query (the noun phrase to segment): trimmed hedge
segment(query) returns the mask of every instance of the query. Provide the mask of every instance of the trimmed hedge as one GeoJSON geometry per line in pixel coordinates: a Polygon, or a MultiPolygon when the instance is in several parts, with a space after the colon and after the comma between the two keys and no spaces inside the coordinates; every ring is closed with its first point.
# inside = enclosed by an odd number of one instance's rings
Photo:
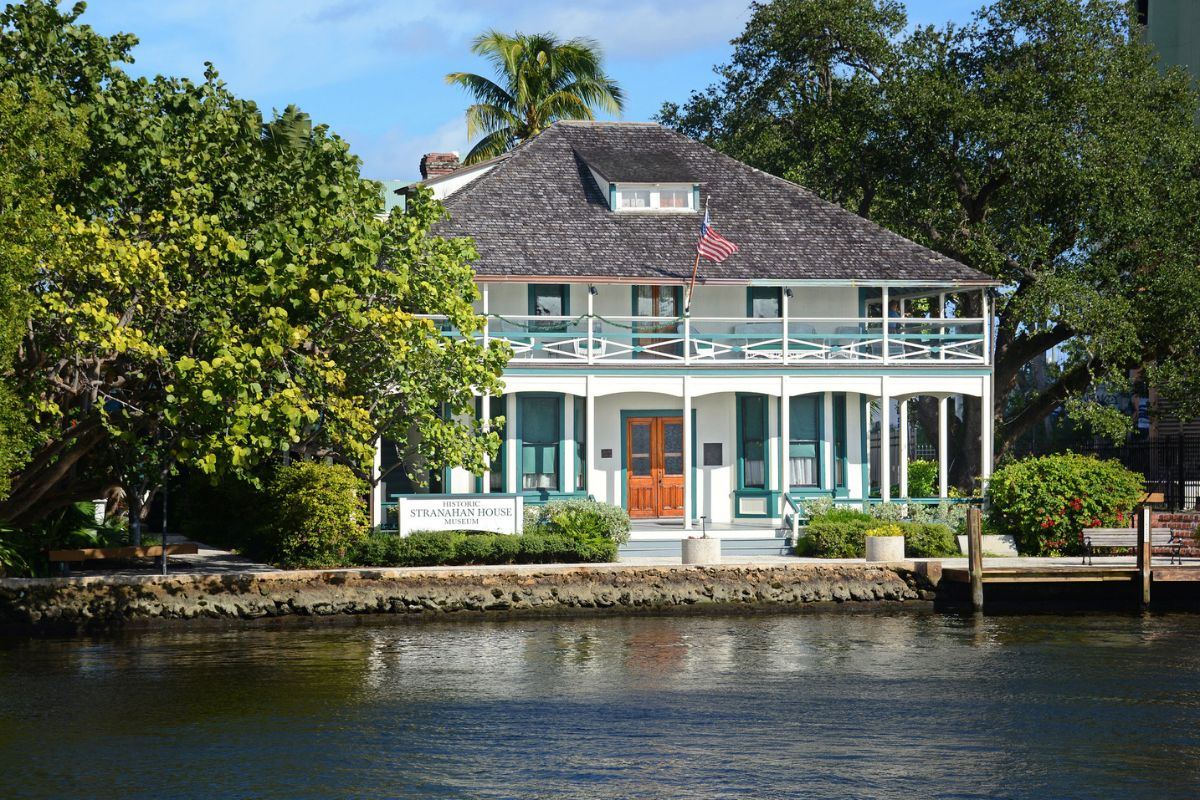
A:
{"type": "Polygon", "coordinates": [[[547,563],[587,563],[616,561],[617,545],[613,541],[551,533],[534,532],[518,535],[503,534],[423,531],[403,537],[395,533],[381,533],[371,536],[360,548],[354,559],[358,566],[402,567],[448,565],[547,563]]]}
{"type": "MultiPolygon", "coordinates": [[[[795,551],[797,555],[830,558],[859,558],[865,556],[865,538],[869,531],[879,527],[879,520],[861,512],[838,510],[813,520],[808,526],[808,535],[797,542],[795,551]]],[[[895,524],[903,531],[905,538],[905,554],[909,557],[936,557],[958,555],[958,549],[952,530],[945,525],[929,523],[901,522],[895,524]]]]}
{"type": "Polygon", "coordinates": [[[1049,556],[1076,555],[1082,553],[1082,530],[1087,527],[1122,527],[1131,525],[1130,515],[1143,491],[1144,477],[1115,461],[1072,453],[1024,458],[1006,464],[994,472],[989,485],[990,523],[996,533],[1013,535],[1021,555],[1049,556]]]}

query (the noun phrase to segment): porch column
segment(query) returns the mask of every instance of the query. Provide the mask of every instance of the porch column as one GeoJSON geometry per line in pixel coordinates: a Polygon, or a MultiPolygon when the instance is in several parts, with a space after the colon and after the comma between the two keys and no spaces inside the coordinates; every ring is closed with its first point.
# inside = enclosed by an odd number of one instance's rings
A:
{"type": "Polygon", "coordinates": [[[880,494],[882,502],[886,503],[890,502],[891,492],[891,481],[890,470],[891,466],[890,453],[890,410],[891,398],[889,392],[887,379],[883,378],[881,382],[880,413],[881,430],[880,435],[880,494]]]}
{"type": "Polygon", "coordinates": [[[781,376],[780,431],[781,446],[780,451],[780,491],[785,495],[790,493],[790,415],[790,384],[787,376],[781,376]]]}
{"type": "Polygon", "coordinates": [[[909,434],[908,427],[908,398],[898,401],[899,446],[898,461],[899,471],[898,469],[899,497],[904,498],[909,498],[908,476],[907,472],[908,464],[908,438],[909,434]]]}
{"type": "Polygon", "coordinates": [[[948,498],[948,398],[942,395],[938,400],[938,447],[937,445],[939,464],[939,498],[948,498]]]}
{"type": "Polygon", "coordinates": [[[994,418],[992,398],[992,377],[984,377],[981,399],[981,422],[980,426],[981,448],[981,479],[982,487],[985,492],[992,473],[994,436],[994,418]]]}
{"type": "Polygon", "coordinates": [[[384,485],[381,478],[382,466],[382,437],[380,434],[376,441],[372,467],[372,483],[370,495],[370,523],[373,528],[379,528],[383,522],[384,485]]]}
{"type": "Polygon", "coordinates": [[[517,437],[518,392],[506,395],[506,446],[507,457],[505,486],[513,493],[520,493],[522,489],[520,469],[522,458],[517,437]]]}
{"type": "Polygon", "coordinates": [[[481,309],[484,317],[483,328],[483,346],[486,350],[490,344],[490,320],[489,316],[490,308],[490,284],[484,281],[481,286],[481,309]]]}
{"type": "Polygon", "coordinates": [[[595,407],[595,398],[593,392],[593,379],[590,375],[585,378],[585,417],[584,422],[586,434],[585,445],[585,470],[584,485],[590,495],[595,495],[591,480],[595,462],[595,446],[596,436],[594,411],[595,407]]]}
{"type": "Polygon", "coordinates": [[[693,507],[692,502],[693,483],[694,479],[693,474],[692,441],[693,436],[692,423],[692,405],[690,376],[682,376],[683,417],[683,451],[684,473],[684,493],[683,504],[684,514],[683,527],[685,531],[692,530],[693,507]]]}
{"type": "Polygon", "coordinates": [[[882,300],[881,314],[882,340],[882,349],[883,363],[886,364],[890,362],[889,327],[890,329],[889,306],[889,289],[886,285],[881,288],[882,300]]]}

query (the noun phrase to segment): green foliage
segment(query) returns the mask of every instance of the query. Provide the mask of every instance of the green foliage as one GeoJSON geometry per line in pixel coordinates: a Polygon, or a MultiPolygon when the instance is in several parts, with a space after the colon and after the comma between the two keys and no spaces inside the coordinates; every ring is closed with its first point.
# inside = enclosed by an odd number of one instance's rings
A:
{"type": "Polygon", "coordinates": [[[905,507],[902,503],[893,502],[889,503],[878,503],[869,505],[867,509],[868,515],[873,519],[888,522],[897,522],[905,518],[906,511],[905,507]]]}
{"type": "Polygon", "coordinates": [[[299,462],[278,468],[269,488],[270,521],[265,530],[261,546],[271,561],[291,568],[314,568],[340,566],[346,563],[366,538],[369,528],[366,506],[361,497],[366,487],[346,466],[319,462],[299,462]]]}
{"type": "Polygon", "coordinates": [[[628,542],[632,523],[627,513],[623,508],[607,503],[583,499],[554,500],[541,506],[526,507],[525,532],[560,534],[582,539],[604,539],[620,545],[628,542]]]}
{"type": "MultiPolygon", "coordinates": [[[[470,242],[432,237],[430,228],[445,213],[428,192],[416,192],[406,212],[381,222],[378,184],[363,179],[347,143],[293,107],[266,120],[254,104],[231,94],[210,66],[202,82],[173,78],[133,79],[119,69],[135,40],[97,35],[49,2],[32,2],[0,11],[0,87],[8,74],[22,87],[38,75],[54,131],[83,131],[84,141],[44,146],[33,136],[38,164],[51,163],[59,149],[78,153],[49,185],[40,220],[35,277],[25,276],[28,341],[9,382],[32,414],[38,437],[25,467],[14,475],[14,494],[0,506],[0,519],[23,525],[75,498],[83,499],[111,485],[152,488],[178,465],[207,475],[236,475],[254,482],[257,467],[286,447],[328,453],[366,473],[378,435],[419,442],[413,460],[435,466],[461,466],[477,471],[500,444],[497,435],[457,423],[456,416],[473,408],[475,391],[495,393],[508,350],[502,345],[485,350],[469,335],[479,329],[470,242]],[[420,314],[446,315],[445,327],[420,314]]],[[[0,90],[0,122],[6,121],[11,105],[0,90]]],[[[0,158],[7,152],[0,123],[0,158]]]]}
{"type": "Polygon", "coordinates": [[[874,520],[828,521],[824,519],[818,519],[810,522],[807,528],[807,541],[805,548],[811,555],[826,558],[861,558],[865,552],[865,532],[876,524],[874,520]]]}
{"type": "MultiPolygon", "coordinates": [[[[1200,348],[1200,276],[1194,256],[1200,249],[1200,183],[1196,85],[1182,68],[1160,69],[1153,50],[1130,25],[1131,4],[1121,0],[992,0],[967,25],[907,26],[902,4],[893,0],[776,0],[756,4],[717,83],[680,105],[665,104],[661,121],[738,159],[805,185],[833,201],[998,279],[1007,289],[997,297],[994,344],[999,448],[1024,436],[1059,406],[1100,432],[1119,435],[1130,423],[1100,403],[1102,392],[1127,388],[1129,371],[1150,364],[1145,376],[1183,414],[1200,414],[1200,348]],[[1025,379],[1029,369],[1055,347],[1061,352],[1045,383],[1025,379]]],[[[960,447],[978,440],[981,417],[970,407],[950,424],[950,437],[960,447]]],[[[980,317],[978,297],[952,295],[954,315],[980,317]]],[[[954,483],[968,486],[976,463],[967,458],[955,465],[954,483]]]]}
{"type": "Polygon", "coordinates": [[[808,520],[825,515],[834,508],[833,498],[828,495],[821,495],[815,497],[804,499],[800,504],[803,514],[804,519],[808,520]]]}
{"type": "Polygon", "coordinates": [[[856,509],[848,508],[834,508],[819,517],[820,521],[835,522],[872,523],[877,519],[869,514],[856,509]]]}
{"type": "Polygon", "coordinates": [[[500,155],[559,119],[594,119],[592,108],[618,114],[624,106],[624,92],[603,72],[600,48],[594,40],[580,37],[561,43],[553,34],[509,35],[490,30],[476,38],[472,45],[472,52],[485,58],[495,67],[500,83],[473,73],[456,72],[446,75],[446,82],[464,88],[476,102],[468,107],[466,115],[469,138],[481,136],[464,162],[470,164],[500,155]]]}
{"type": "Polygon", "coordinates": [[[904,523],[903,530],[905,538],[905,551],[907,556],[913,558],[934,558],[959,556],[960,552],[952,529],[941,523],[904,523]]]}
{"type": "Polygon", "coordinates": [[[865,536],[886,537],[896,537],[905,535],[905,530],[899,524],[889,524],[881,526],[870,528],[865,531],[865,536]]]}
{"type": "Polygon", "coordinates": [[[34,577],[49,575],[50,565],[47,557],[49,550],[117,546],[128,543],[124,527],[95,523],[94,506],[91,502],[80,502],[57,510],[45,516],[36,524],[16,529],[0,527],[0,569],[13,577],[34,577]]]}
{"type": "Polygon", "coordinates": [[[1131,513],[1143,491],[1143,476],[1127,469],[1116,460],[1101,460],[1091,456],[1068,453],[1015,460],[1005,464],[993,474],[989,485],[990,521],[996,533],[1012,535],[1022,555],[1051,556],[1080,553],[1082,549],[1081,530],[1086,527],[1125,527],[1131,524],[1131,513]]]}
{"type": "Polygon", "coordinates": [[[938,524],[947,527],[953,531],[958,531],[964,528],[968,506],[960,503],[950,503],[943,501],[934,506],[919,504],[910,504],[908,511],[910,520],[916,523],[938,524]]]}
{"type": "Polygon", "coordinates": [[[354,554],[353,563],[359,566],[378,566],[401,567],[447,565],[533,563],[569,563],[610,562],[616,560],[617,546],[612,541],[576,537],[564,534],[534,532],[519,535],[429,531],[414,533],[405,538],[393,533],[378,533],[370,536],[354,554]]]}
{"type": "Polygon", "coordinates": [[[908,465],[908,483],[909,497],[924,498],[937,496],[938,490],[938,465],[936,461],[930,460],[911,460],[908,465]]]}
{"type": "Polygon", "coordinates": [[[267,557],[262,551],[263,530],[271,521],[271,511],[267,495],[263,488],[232,475],[214,481],[212,477],[193,473],[188,476],[178,494],[173,493],[171,499],[178,512],[171,515],[178,518],[179,530],[189,538],[217,547],[236,551],[257,557],[267,557]]]}

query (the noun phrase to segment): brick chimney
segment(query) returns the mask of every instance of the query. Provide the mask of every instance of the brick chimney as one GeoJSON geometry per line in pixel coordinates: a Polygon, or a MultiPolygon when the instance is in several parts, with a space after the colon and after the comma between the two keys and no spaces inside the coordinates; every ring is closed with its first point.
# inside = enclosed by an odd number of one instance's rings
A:
{"type": "Polygon", "coordinates": [[[448,153],[427,153],[420,160],[420,170],[422,181],[433,177],[450,174],[460,167],[458,152],[448,153]]]}

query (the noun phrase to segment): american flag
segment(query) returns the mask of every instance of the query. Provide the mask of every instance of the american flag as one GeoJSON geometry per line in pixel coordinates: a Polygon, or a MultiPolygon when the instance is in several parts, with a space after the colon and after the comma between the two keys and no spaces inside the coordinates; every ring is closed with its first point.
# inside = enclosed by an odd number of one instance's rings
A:
{"type": "Polygon", "coordinates": [[[736,246],[715,232],[710,223],[708,211],[706,207],[704,220],[701,227],[699,239],[697,243],[697,251],[700,256],[716,262],[721,262],[738,250],[736,246]]]}

